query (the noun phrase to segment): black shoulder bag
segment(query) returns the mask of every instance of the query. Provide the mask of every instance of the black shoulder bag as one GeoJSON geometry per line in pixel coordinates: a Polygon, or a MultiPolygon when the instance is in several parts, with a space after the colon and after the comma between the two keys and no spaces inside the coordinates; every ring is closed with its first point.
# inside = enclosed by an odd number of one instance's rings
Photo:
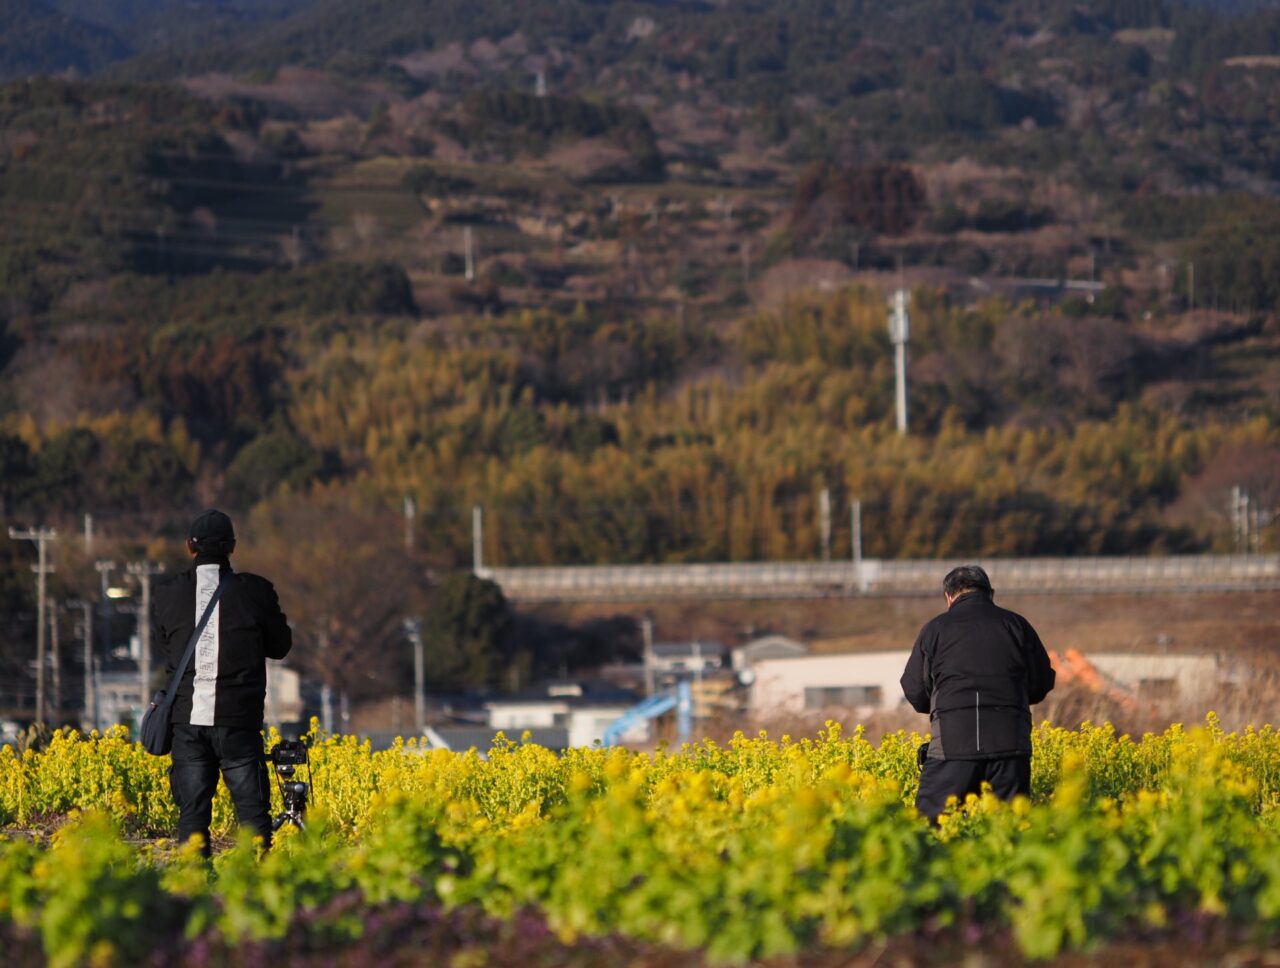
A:
{"type": "Polygon", "coordinates": [[[183,656],[176,667],[166,690],[157,691],[151,701],[150,707],[143,717],[140,728],[140,743],[149,754],[160,756],[171,753],[173,740],[172,723],[172,708],[178,686],[193,656],[197,642],[202,634],[227,582],[233,572],[228,568],[211,597],[187,645],[183,656]]]}

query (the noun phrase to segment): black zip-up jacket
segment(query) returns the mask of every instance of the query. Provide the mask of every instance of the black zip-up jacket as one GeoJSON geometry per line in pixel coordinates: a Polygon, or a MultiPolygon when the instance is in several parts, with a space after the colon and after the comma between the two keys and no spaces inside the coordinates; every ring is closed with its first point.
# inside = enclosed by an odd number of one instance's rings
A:
{"type": "Polygon", "coordinates": [[[1042,701],[1055,684],[1055,673],[1036,631],[1024,617],[998,606],[983,592],[970,592],[957,599],[948,610],[925,625],[916,641],[900,683],[907,699],[918,712],[930,714],[932,734],[928,755],[931,759],[958,760],[990,759],[1031,754],[1031,705],[1042,701]]]}
{"type": "MultiPolygon", "coordinates": [[[[266,684],[266,658],[283,659],[292,647],[292,635],[272,584],[261,576],[236,572],[229,578],[175,694],[172,722],[186,724],[258,728],[262,727],[266,684]]],[[[201,612],[230,563],[224,558],[198,556],[189,570],[163,578],[154,586],[152,611],[153,643],[165,662],[166,686],[198,622],[197,597],[201,612]]]]}

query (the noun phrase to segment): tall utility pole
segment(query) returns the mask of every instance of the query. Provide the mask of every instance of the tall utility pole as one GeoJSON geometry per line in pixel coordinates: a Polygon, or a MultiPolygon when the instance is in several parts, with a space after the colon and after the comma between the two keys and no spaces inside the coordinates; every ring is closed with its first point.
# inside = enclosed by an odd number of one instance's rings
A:
{"type": "Polygon", "coordinates": [[[896,404],[897,431],[904,435],[907,431],[906,360],[906,347],[909,337],[909,318],[907,310],[909,295],[905,289],[900,288],[895,292],[891,305],[889,328],[890,339],[895,348],[896,404]]]}
{"type": "Polygon", "coordinates": [[[85,733],[98,728],[98,713],[93,652],[92,607],[91,603],[84,599],[72,599],[65,602],[69,607],[81,609],[81,623],[80,632],[83,648],[83,687],[82,723],[85,733]]]}
{"type": "Polygon", "coordinates": [[[656,688],[655,679],[655,667],[653,647],[653,620],[648,614],[641,618],[641,627],[643,642],[643,661],[645,693],[646,697],[653,696],[656,688]]]}
{"type": "Polygon", "coordinates": [[[1250,549],[1250,534],[1251,528],[1250,505],[1250,497],[1247,490],[1237,485],[1232,488],[1231,509],[1236,549],[1240,553],[1248,553],[1250,549]]]}
{"type": "Polygon", "coordinates": [[[139,675],[141,702],[144,709],[151,699],[151,578],[162,572],[164,568],[147,561],[127,563],[127,572],[138,578],[141,588],[141,600],[138,615],[138,628],[140,644],[139,675]]]}
{"type": "Polygon", "coordinates": [[[832,525],[831,502],[831,493],[829,488],[823,487],[819,495],[819,506],[822,561],[827,562],[831,560],[831,537],[832,525]]]}
{"type": "Polygon", "coordinates": [[[415,538],[414,534],[417,510],[415,498],[411,495],[405,495],[403,505],[404,527],[404,540],[405,550],[410,552],[414,549],[415,538]]]}
{"type": "Polygon", "coordinates": [[[36,721],[42,726],[45,722],[45,687],[46,614],[47,575],[55,569],[48,561],[48,544],[57,538],[56,530],[44,527],[24,530],[19,530],[11,527],[8,532],[11,539],[32,541],[37,545],[38,561],[31,569],[37,574],[37,674],[36,697],[36,721]]]}
{"type": "Polygon", "coordinates": [[[94,567],[100,574],[100,604],[102,635],[102,649],[101,653],[104,657],[110,653],[110,598],[108,592],[110,585],[110,573],[116,569],[116,562],[104,559],[96,560],[94,567]]]}
{"type": "Polygon", "coordinates": [[[862,518],[862,503],[860,499],[855,499],[851,504],[851,554],[854,578],[860,592],[866,589],[863,580],[862,518]]]}
{"type": "Polygon", "coordinates": [[[52,709],[54,718],[57,723],[62,723],[62,714],[63,700],[61,676],[61,653],[58,604],[54,601],[49,609],[51,671],[52,675],[52,690],[53,696],[52,709]]]}
{"type": "Polygon", "coordinates": [[[483,570],[483,511],[481,505],[477,504],[473,506],[472,522],[473,526],[473,572],[478,573],[483,570]]]}
{"type": "Polygon", "coordinates": [[[414,700],[415,726],[418,737],[426,734],[425,678],[425,653],[420,620],[414,617],[404,619],[403,626],[407,636],[414,649],[414,700]]]}
{"type": "MultiPolygon", "coordinates": [[[[323,730],[328,733],[332,733],[334,728],[333,699],[333,692],[328,677],[329,673],[326,669],[326,675],[321,684],[321,722],[323,730]]],[[[323,663],[328,652],[329,640],[329,635],[326,621],[319,631],[316,642],[317,650],[323,663]]]]}

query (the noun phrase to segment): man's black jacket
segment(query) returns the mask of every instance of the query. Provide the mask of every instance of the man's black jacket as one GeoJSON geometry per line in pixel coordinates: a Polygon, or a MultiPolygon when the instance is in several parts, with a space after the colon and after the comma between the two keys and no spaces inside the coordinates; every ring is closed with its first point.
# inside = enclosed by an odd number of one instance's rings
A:
{"type": "Polygon", "coordinates": [[[1037,633],[1024,617],[999,607],[983,592],[971,592],[958,598],[947,611],[925,624],[915,643],[900,683],[907,699],[918,712],[930,714],[933,736],[928,755],[932,759],[971,760],[1031,754],[1031,705],[1042,701],[1055,684],[1055,673],[1037,633]]]}
{"type": "MultiPolygon", "coordinates": [[[[272,584],[262,576],[235,572],[228,581],[178,688],[173,709],[173,723],[260,728],[263,718],[266,683],[265,658],[283,659],[291,649],[292,635],[272,584]]],[[[197,622],[197,591],[203,606],[229,565],[226,559],[198,556],[191,569],[159,580],[154,589],[152,615],[153,641],[166,666],[166,683],[181,658],[197,622]]]]}

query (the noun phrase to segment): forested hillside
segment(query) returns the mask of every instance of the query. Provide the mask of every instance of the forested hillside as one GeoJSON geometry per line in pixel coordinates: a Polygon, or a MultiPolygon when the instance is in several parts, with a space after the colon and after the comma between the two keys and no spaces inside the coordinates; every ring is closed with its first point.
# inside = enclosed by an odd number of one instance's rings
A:
{"type": "MultiPolygon", "coordinates": [[[[468,563],[473,505],[486,509],[485,560],[505,564],[784,559],[819,554],[819,493],[829,488],[835,512],[833,555],[849,553],[848,503],[860,499],[868,556],[1150,553],[1275,549],[1280,456],[1280,14],[1274,8],[1064,0],[739,3],[412,3],[10,4],[3,46],[10,83],[0,88],[0,504],[5,522],[62,527],[60,596],[97,588],[98,577],[64,537],[92,514],[97,538],[127,557],[174,551],[174,533],[201,505],[227,506],[276,575],[305,554],[339,567],[355,546],[379,549],[370,576],[468,563]],[[886,298],[899,286],[911,291],[909,434],[896,433],[886,298]],[[70,66],[81,76],[26,76],[70,66]]],[[[0,592],[15,623],[30,612],[25,545],[5,543],[0,592]]],[[[385,587],[387,616],[415,589],[385,587]]]]}

